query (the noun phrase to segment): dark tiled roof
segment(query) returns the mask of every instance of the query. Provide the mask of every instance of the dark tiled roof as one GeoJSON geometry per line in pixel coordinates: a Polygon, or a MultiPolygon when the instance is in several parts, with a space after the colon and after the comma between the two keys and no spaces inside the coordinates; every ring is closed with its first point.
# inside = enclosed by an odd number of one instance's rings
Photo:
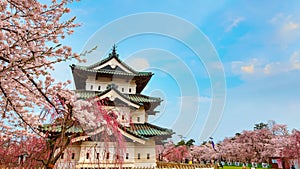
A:
{"type": "Polygon", "coordinates": [[[162,128],[158,126],[148,123],[133,123],[135,124],[131,124],[130,127],[121,127],[123,130],[138,137],[142,138],[146,137],[159,136],[169,136],[173,134],[174,133],[172,130],[164,128],[162,128]]]}
{"type": "Polygon", "coordinates": [[[143,102],[143,103],[146,102],[152,103],[153,102],[159,102],[163,101],[159,98],[147,96],[140,94],[127,94],[124,96],[127,96],[131,101],[138,102],[138,103],[143,102]]]}
{"type": "Polygon", "coordinates": [[[88,67],[75,65],[71,65],[72,68],[79,70],[86,71],[86,72],[99,73],[113,75],[130,76],[134,77],[135,76],[151,76],[154,74],[151,72],[143,72],[129,73],[124,71],[116,70],[99,69],[92,69],[88,67]]]}
{"type": "MultiPolygon", "coordinates": [[[[122,95],[127,98],[131,101],[137,103],[148,103],[161,102],[162,100],[160,98],[152,97],[140,94],[122,94],[122,93],[118,91],[119,94],[122,95]]],[[[101,95],[107,93],[109,89],[106,90],[101,92],[99,91],[84,91],[76,90],[75,93],[79,95],[78,97],[82,99],[87,99],[92,97],[101,95]]],[[[116,91],[118,90],[116,89],[115,89],[116,91]]]]}
{"type": "MultiPolygon", "coordinates": [[[[121,125],[119,126],[122,130],[139,138],[146,139],[150,137],[157,136],[170,136],[175,133],[172,130],[164,128],[148,123],[134,123],[129,126],[131,127],[126,127],[121,125]]],[[[44,132],[57,133],[61,132],[61,128],[59,125],[47,124],[46,124],[41,127],[40,126],[40,131],[44,132]]],[[[79,126],[73,126],[67,130],[66,133],[73,133],[71,134],[78,133],[83,133],[83,129],[79,126]]]]}
{"type": "MultiPolygon", "coordinates": [[[[60,125],[58,124],[44,124],[44,125],[40,127],[40,131],[45,132],[57,133],[61,132],[62,129],[60,125]]],[[[67,129],[66,133],[82,133],[83,131],[83,129],[79,126],[75,126],[75,125],[67,129]]]]}

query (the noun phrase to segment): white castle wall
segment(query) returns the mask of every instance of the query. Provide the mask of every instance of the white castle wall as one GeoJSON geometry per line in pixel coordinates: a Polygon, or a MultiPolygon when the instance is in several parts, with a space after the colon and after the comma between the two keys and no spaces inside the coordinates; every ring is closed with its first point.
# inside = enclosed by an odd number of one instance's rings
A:
{"type": "MultiPolygon", "coordinates": [[[[116,154],[115,146],[116,147],[115,143],[110,143],[96,142],[86,141],[79,145],[72,145],[66,150],[62,158],[56,164],[57,168],[65,168],[72,167],[76,166],[77,168],[86,167],[111,167],[120,164],[115,164],[116,154]]],[[[125,142],[125,149],[121,149],[124,153],[121,155],[124,159],[122,166],[125,167],[155,167],[156,165],[155,142],[152,140],[148,140],[145,144],[141,144],[136,142],[125,142]]]]}
{"type": "Polygon", "coordinates": [[[86,90],[89,91],[104,91],[106,90],[108,85],[113,83],[117,85],[117,89],[121,92],[127,94],[135,94],[137,85],[136,85],[134,80],[133,80],[129,82],[127,80],[118,78],[112,78],[114,79],[103,77],[97,78],[97,80],[95,76],[88,76],[88,78],[86,82],[86,90]]]}

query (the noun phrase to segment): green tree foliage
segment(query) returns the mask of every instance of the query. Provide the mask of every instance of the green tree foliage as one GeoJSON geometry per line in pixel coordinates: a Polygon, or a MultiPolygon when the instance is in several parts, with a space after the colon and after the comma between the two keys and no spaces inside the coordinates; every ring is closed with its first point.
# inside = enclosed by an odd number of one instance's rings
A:
{"type": "Polygon", "coordinates": [[[268,124],[264,123],[260,122],[262,123],[256,124],[255,123],[254,130],[268,129],[266,128],[268,128],[268,124]]]}
{"type": "Polygon", "coordinates": [[[184,140],[179,141],[176,145],[177,146],[187,145],[186,144],[184,140]]]}
{"type": "Polygon", "coordinates": [[[195,140],[193,139],[191,139],[186,142],[186,146],[190,146],[189,147],[194,145],[195,140]]]}
{"type": "Polygon", "coordinates": [[[186,142],[183,140],[179,141],[176,145],[176,146],[180,146],[184,145],[189,147],[194,145],[195,140],[194,139],[190,139],[186,142]]]}

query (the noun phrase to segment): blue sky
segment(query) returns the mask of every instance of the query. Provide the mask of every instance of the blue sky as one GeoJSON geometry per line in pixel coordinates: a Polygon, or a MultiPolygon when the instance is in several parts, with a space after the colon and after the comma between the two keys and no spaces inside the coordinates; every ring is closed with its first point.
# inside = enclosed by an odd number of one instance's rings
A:
{"type": "MultiPolygon", "coordinates": [[[[83,25],[76,29],[74,34],[64,40],[65,44],[72,46],[75,52],[79,52],[90,47],[89,42],[93,41],[99,48],[92,54],[86,57],[89,63],[103,59],[114,42],[118,45],[119,57],[138,70],[151,71],[155,73],[148,86],[142,93],[146,94],[161,97],[164,101],[160,107],[161,113],[150,119],[152,123],[173,129],[188,139],[193,137],[198,143],[207,140],[210,135],[217,140],[221,140],[245,129],[252,129],[255,123],[264,122],[271,120],[289,125],[290,129],[299,128],[300,110],[300,14],[300,2],[295,0],[286,2],[282,1],[261,0],[247,1],[188,1],[168,0],[164,1],[126,0],[122,1],[106,0],[101,1],[83,0],[70,5],[71,11],[70,16],[77,16],[77,21],[83,25]],[[223,80],[215,75],[214,69],[224,71],[226,86],[226,100],[224,100],[224,113],[218,115],[220,123],[209,124],[214,130],[202,133],[212,107],[214,79],[223,80]],[[182,31],[186,41],[204,44],[198,46],[204,52],[199,54],[193,50],[189,44],[163,34],[144,33],[116,39],[123,32],[132,29],[133,33],[138,26],[144,25],[152,28],[151,24],[162,29],[159,31],[182,31]],[[146,12],[172,16],[191,24],[196,28],[192,30],[187,27],[174,25],[174,30],[167,29],[169,22],[158,22],[160,18],[152,20],[142,19],[132,22],[122,23],[122,19],[129,16],[142,14],[146,12]],[[98,37],[97,34],[116,21],[121,24],[104,35],[98,37]],[[214,60],[217,64],[207,64],[203,59],[210,53],[215,53],[219,60],[214,60]],[[197,28],[205,38],[200,39],[193,35],[197,28]]],[[[72,79],[71,73],[68,66],[71,62],[57,65],[54,74],[58,80],[72,79]]]]}

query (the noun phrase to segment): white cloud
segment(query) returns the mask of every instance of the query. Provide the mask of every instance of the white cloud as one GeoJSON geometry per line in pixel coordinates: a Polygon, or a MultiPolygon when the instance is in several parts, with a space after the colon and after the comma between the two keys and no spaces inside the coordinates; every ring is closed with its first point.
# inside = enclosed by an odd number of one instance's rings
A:
{"type": "Polygon", "coordinates": [[[245,66],[241,66],[241,70],[244,72],[249,73],[254,73],[254,64],[252,64],[245,66]]]}
{"type": "Polygon", "coordinates": [[[236,18],[230,21],[230,23],[225,30],[225,32],[230,32],[233,28],[237,27],[240,23],[240,22],[244,21],[244,18],[242,17],[236,17],[236,18]]]}
{"type": "Polygon", "coordinates": [[[296,22],[299,22],[299,18],[295,17],[297,16],[291,15],[285,15],[281,13],[280,13],[276,15],[270,20],[270,23],[276,26],[278,26],[280,31],[287,32],[292,31],[299,28],[299,24],[296,22]]]}
{"type": "Polygon", "coordinates": [[[290,69],[293,70],[300,70],[300,52],[298,51],[294,51],[296,52],[293,52],[291,56],[289,62],[290,60],[290,69]]]}
{"type": "Polygon", "coordinates": [[[264,68],[264,73],[266,74],[270,74],[271,72],[271,68],[272,68],[271,64],[267,64],[264,68]]]}
{"type": "Polygon", "coordinates": [[[278,62],[272,62],[264,64],[263,65],[263,73],[267,75],[276,74],[280,72],[286,71],[286,64],[288,63],[278,62]]]}
{"type": "Polygon", "coordinates": [[[289,59],[280,61],[272,62],[266,62],[255,58],[248,61],[237,61],[231,62],[231,69],[234,74],[241,75],[246,79],[249,77],[251,78],[255,78],[264,77],[269,75],[273,75],[291,71],[300,70],[300,49],[299,51],[295,51],[289,56],[289,59]]]}
{"type": "Polygon", "coordinates": [[[281,13],[280,13],[276,15],[269,21],[274,27],[275,29],[275,31],[272,38],[274,38],[274,40],[273,41],[280,44],[284,47],[286,48],[287,47],[293,42],[298,40],[300,36],[300,16],[298,15],[288,15],[281,13]]]}
{"type": "Polygon", "coordinates": [[[284,24],[282,29],[285,31],[292,31],[299,28],[299,24],[298,24],[294,22],[290,21],[289,23],[284,24]]]}
{"type": "Polygon", "coordinates": [[[273,17],[270,19],[270,23],[275,24],[276,24],[282,20],[284,18],[290,18],[290,16],[285,17],[283,13],[279,13],[277,14],[273,17]]]}
{"type": "Polygon", "coordinates": [[[261,63],[257,60],[259,59],[254,58],[247,62],[241,61],[235,61],[231,63],[231,68],[234,74],[251,74],[255,73],[257,68],[260,64],[261,63]]]}

